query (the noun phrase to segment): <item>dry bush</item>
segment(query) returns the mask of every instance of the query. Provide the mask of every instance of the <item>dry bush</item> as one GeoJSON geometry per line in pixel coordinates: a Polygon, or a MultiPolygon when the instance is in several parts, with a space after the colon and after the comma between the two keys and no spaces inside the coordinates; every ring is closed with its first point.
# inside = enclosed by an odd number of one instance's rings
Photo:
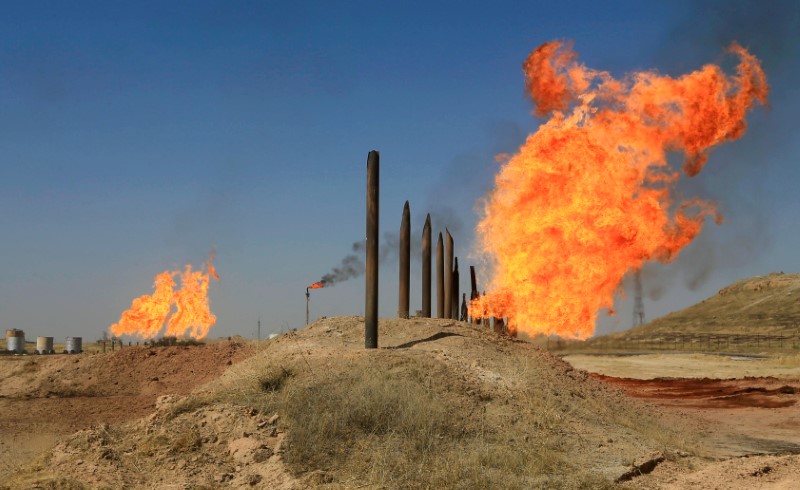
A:
{"type": "Polygon", "coordinates": [[[438,449],[442,438],[457,438],[465,431],[458,420],[452,420],[442,400],[417,383],[391,374],[382,368],[361,373],[342,373],[302,389],[294,390],[284,399],[282,409],[287,415],[290,443],[286,458],[287,462],[307,470],[314,469],[333,470],[347,462],[351,455],[352,443],[366,444],[365,450],[379,449],[384,438],[391,441],[390,447],[396,448],[408,458],[424,458],[438,449]]]}
{"type": "Polygon", "coordinates": [[[458,488],[469,489],[498,488],[604,488],[608,483],[603,477],[588,475],[567,460],[562,427],[563,411],[550,397],[543,397],[532,388],[517,393],[519,406],[499,408],[474,396],[475,387],[444,365],[428,357],[382,352],[375,356],[363,356],[338,365],[317,366],[300,359],[289,366],[263,358],[228,376],[216,393],[219,399],[256,408],[263,413],[280,413],[282,428],[287,432],[287,444],[284,460],[295,473],[322,472],[338,486],[345,488],[367,484],[382,488],[458,488]]]}
{"type": "Polygon", "coordinates": [[[169,421],[177,417],[182,414],[193,412],[212,403],[216,399],[212,394],[205,392],[198,392],[183,397],[168,407],[164,413],[164,420],[169,421]]]}
{"type": "Polygon", "coordinates": [[[268,365],[263,370],[257,377],[257,382],[260,389],[265,392],[276,392],[280,390],[286,381],[292,374],[292,370],[284,366],[268,365]]]}

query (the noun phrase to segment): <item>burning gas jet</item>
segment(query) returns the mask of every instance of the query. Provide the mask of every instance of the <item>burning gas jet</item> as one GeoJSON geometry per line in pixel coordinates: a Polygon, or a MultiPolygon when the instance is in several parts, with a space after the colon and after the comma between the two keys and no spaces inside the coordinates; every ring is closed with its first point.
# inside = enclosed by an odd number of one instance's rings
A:
{"type": "Polygon", "coordinates": [[[219,281],[219,277],[212,263],[213,253],[205,264],[205,270],[193,271],[191,265],[186,265],[183,271],[165,271],[155,276],[153,295],[145,295],[133,300],[131,308],[123,313],[118,323],[111,325],[110,330],[113,335],[134,335],[146,338],[152,338],[158,335],[166,323],[165,335],[180,336],[186,335],[198,339],[205,337],[210,329],[216,322],[216,316],[210,312],[208,293],[210,276],[219,281]],[[174,277],[180,277],[181,289],[174,290],[176,283],[174,277]]]}
{"type": "Polygon", "coordinates": [[[594,70],[580,63],[570,44],[557,41],[538,46],[523,64],[527,90],[534,103],[536,115],[549,117],[514,155],[500,157],[503,162],[477,228],[479,247],[489,260],[492,271],[489,294],[471,302],[470,316],[510,317],[509,329],[584,339],[593,334],[598,310],[611,308],[623,276],[649,260],[669,262],[700,233],[707,216],[722,221],[713,204],[702,200],[674,202],[670,193],[681,174],[668,165],[668,152],[683,154],[683,173],[690,178],[700,172],[714,146],[742,137],[746,128],[745,116],[755,103],[767,103],[768,85],[758,59],[734,42],[728,50],[739,59],[735,75],[728,75],[712,63],[676,79],[651,72],[633,73],[618,81],[607,72],[594,70]]]}

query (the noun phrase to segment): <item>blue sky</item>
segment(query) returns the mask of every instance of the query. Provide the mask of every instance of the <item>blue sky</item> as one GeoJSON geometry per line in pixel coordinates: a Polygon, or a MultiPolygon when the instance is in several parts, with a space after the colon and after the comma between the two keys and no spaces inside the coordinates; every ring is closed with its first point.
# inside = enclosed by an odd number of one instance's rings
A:
{"type": "MultiPolygon", "coordinates": [[[[632,70],[653,69],[676,75],[724,59],[724,46],[736,39],[762,59],[772,88],[770,110],[757,109],[749,118],[750,132],[742,139],[716,151],[700,178],[685,185],[685,193],[718,200],[727,222],[718,228],[710,222],[702,241],[669,267],[653,268],[646,281],[648,318],[692,304],[737,278],[779,270],[797,273],[799,145],[794,135],[800,104],[798,85],[798,6],[793,2],[643,2],[262,2],[158,2],[4,2],[0,31],[0,328],[23,328],[28,337],[82,335],[91,341],[118,319],[134,297],[149,293],[156,273],[188,263],[200,265],[213,245],[218,249],[216,264],[222,280],[211,287],[211,306],[219,321],[210,336],[253,335],[260,315],[264,334],[305,324],[305,287],[330,271],[364,234],[365,163],[369,149],[381,151],[381,230],[396,233],[405,199],[412,204],[412,236],[419,237],[426,211],[434,211],[434,231],[451,227],[463,271],[469,266],[477,200],[491,188],[497,153],[513,151],[539,125],[523,92],[522,61],[538,44],[555,39],[572,39],[583,63],[619,76],[632,70]]],[[[363,313],[363,277],[312,293],[312,317],[363,313]]],[[[396,313],[397,261],[388,260],[381,269],[381,317],[396,313]]],[[[601,319],[601,333],[630,326],[630,300],[613,319],[601,319]]],[[[419,261],[412,263],[412,310],[420,308],[419,261]]],[[[469,276],[462,273],[462,291],[469,276]]]]}

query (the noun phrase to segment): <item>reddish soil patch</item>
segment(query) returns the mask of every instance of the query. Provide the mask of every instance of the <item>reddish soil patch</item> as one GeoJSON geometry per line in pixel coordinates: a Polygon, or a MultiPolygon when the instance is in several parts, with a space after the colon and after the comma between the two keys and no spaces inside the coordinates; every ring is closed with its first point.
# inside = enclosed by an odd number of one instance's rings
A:
{"type": "Polygon", "coordinates": [[[742,408],[747,407],[770,408],[781,408],[793,406],[797,403],[798,386],[788,384],[784,381],[773,378],[751,378],[723,380],[704,378],[699,379],[673,378],[661,378],[645,380],[626,378],[618,378],[596,374],[590,374],[596,379],[616,385],[635,397],[657,401],[662,405],[702,408],[742,408]]]}
{"type": "Polygon", "coordinates": [[[700,423],[705,427],[701,432],[711,451],[711,455],[722,458],[759,454],[800,454],[800,407],[798,403],[800,380],[765,377],[748,377],[737,379],[660,378],[647,380],[612,377],[591,373],[592,377],[620,388],[631,396],[645,400],[662,407],[669,412],[685,416],[700,423]]]}

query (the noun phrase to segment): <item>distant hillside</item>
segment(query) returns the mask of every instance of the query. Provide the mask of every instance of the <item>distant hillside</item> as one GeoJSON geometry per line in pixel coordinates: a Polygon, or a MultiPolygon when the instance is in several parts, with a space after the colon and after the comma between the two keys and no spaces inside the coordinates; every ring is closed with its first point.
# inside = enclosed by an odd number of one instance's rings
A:
{"type": "Polygon", "coordinates": [[[759,276],[739,281],[722,289],[716,294],[692,306],[656,319],[642,326],[611,335],[617,337],[663,334],[709,333],[716,334],[795,334],[800,332],[800,274],[771,273],[765,276],[759,276]]]}

